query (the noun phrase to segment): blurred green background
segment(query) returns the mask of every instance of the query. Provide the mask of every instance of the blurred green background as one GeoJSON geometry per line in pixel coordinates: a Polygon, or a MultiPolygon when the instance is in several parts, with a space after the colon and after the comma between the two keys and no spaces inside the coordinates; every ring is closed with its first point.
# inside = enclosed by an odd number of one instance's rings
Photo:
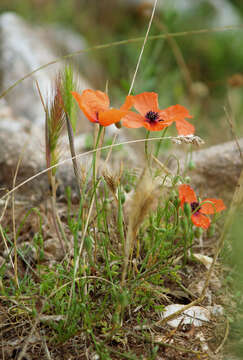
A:
{"type": "MultiPolygon", "coordinates": [[[[159,93],[160,103],[161,108],[177,103],[187,106],[193,114],[198,136],[206,137],[207,144],[214,144],[231,139],[231,132],[225,116],[224,107],[230,105],[237,134],[243,136],[243,127],[241,119],[243,111],[243,49],[242,45],[243,29],[220,32],[209,32],[205,34],[190,34],[191,30],[208,29],[230,25],[238,25],[243,24],[243,0],[197,0],[171,0],[163,1],[159,0],[157,12],[150,33],[152,35],[161,33],[187,31],[187,35],[182,37],[154,40],[147,43],[142,61],[134,88],[134,92],[154,91],[159,93]]],[[[59,24],[66,28],[72,29],[82,35],[89,46],[142,36],[145,34],[152,8],[153,1],[124,0],[0,0],[0,12],[14,11],[36,25],[59,24]]],[[[122,102],[128,91],[135,68],[141,46],[140,42],[92,52],[92,56],[102,68],[103,89],[108,79],[111,98],[118,103],[122,102]]],[[[97,84],[93,81],[93,87],[102,87],[101,82],[97,80],[97,84]]]]}

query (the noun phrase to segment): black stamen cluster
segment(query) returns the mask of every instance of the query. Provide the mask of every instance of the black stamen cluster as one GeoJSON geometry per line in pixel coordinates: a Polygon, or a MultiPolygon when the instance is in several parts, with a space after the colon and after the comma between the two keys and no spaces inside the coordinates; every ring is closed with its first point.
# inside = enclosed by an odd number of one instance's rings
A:
{"type": "Polygon", "coordinates": [[[159,116],[158,112],[150,111],[145,115],[145,118],[151,123],[156,122],[158,120],[159,116]]]}
{"type": "Polygon", "coordinates": [[[199,203],[197,202],[193,202],[190,204],[191,206],[192,213],[193,212],[197,209],[196,213],[197,212],[200,210],[199,203]]]}

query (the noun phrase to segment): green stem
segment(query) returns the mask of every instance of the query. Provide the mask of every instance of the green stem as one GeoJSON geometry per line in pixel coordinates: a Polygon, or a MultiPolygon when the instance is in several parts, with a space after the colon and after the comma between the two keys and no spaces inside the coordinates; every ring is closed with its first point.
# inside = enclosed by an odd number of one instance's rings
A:
{"type": "Polygon", "coordinates": [[[125,247],[125,237],[124,232],[123,219],[124,221],[123,215],[123,211],[121,199],[121,189],[119,185],[118,190],[118,227],[121,240],[123,247],[125,247]]]}
{"type": "Polygon", "coordinates": [[[93,185],[95,189],[96,179],[96,166],[97,154],[97,150],[99,142],[103,128],[103,126],[99,125],[99,129],[95,145],[95,149],[93,150],[96,150],[93,155],[93,185]]]}
{"type": "MultiPolygon", "coordinates": [[[[95,202],[97,213],[97,215],[99,211],[98,208],[98,200],[96,191],[97,187],[98,184],[96,180],[97,170],[97,148],[99,147],[99,143],[101,138],[101,135],[103,130],[103,126],[99,125],[99,128],[95,145],[95,151],[93,155],[93,186],[94,192],[95,202]]],[[[100,224],[99,218],[100,219],[99,215],[97,219],[98,221],[98,229],[100,224]]],[[[102,144],[102,142],[100,145],[101,148],[102,144]]]]}
{"type": "Polygon", "coordinates": [[[156,147],[155,156],[157,158],[159,154],[161,145],[162,143],[162,141],[167,131],[168,127],[164,128],[166,129],[163,129],[160,139],[156,147]]]}
{"type": "Polygon", "coordinates": [[[149,165],[149,161],[148,146],[148,141],[146,140],[148,140],[150,135],[150,131],[148,129],[146,133],[145,149],[145,153],[147,160],[147,161],[149,165]]]}

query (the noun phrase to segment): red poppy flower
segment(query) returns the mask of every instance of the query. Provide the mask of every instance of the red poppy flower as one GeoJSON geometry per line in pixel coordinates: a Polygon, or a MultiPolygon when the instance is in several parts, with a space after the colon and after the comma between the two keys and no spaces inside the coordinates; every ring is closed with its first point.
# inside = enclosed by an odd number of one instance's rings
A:
{"type": "Polygon", "coordinates": [[[91,122],[98,123],[103,126],[108,126],[118,122],[127,114],[129,109],[132,105],[131,98],[129,95],[126,100],[126,101],[120,109],[110,108],[110,102],[109,98],[107,94],[101,91],[97,90],[86,89],[80,94],[76,92],[72,92],[72,94],[79,106],[85,115],[91,122]]]}
{"type": "Polygon", "coordinates": [[[169,126],[175,121],[179,135],[187,135],[195,133],[195,127],[184,119],[192,117],[184,106],[179,105],[175,105],[167,108],[163,110],[159,109],[158,100],[158,94],[151,92],[145,92],[140,94],[133,96],[131,100],[133,103],[134,108],[139,112],[135,113],[131,111],[122,119],[122,125],[129,128],[135,128],[144,127],[151,131],[159,131],[169,126]]]}
{"type": "Polygon", "coordinates": [[[203,214],[209,215],[207,214],[214,214],[215,212],[219,212],[227,208],[225,206],[221,199],[208,198],[199,203],[197,199],[196,195],[193,189],[189,185],[183,184],[179,186],[179,197],[181,204],[182,210],[184,207],[184,203],[189,203],[191,207],[192,214],[191,219],[194,225],[206,229],[210,226],[210,219],[203,214]]]}

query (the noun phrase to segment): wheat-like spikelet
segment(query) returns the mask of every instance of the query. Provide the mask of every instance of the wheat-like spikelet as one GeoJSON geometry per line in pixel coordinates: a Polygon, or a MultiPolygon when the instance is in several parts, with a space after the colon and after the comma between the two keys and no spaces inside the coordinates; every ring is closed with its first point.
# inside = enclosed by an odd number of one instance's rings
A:
{"type": "MultiPolygon", "coordinates": [[[[59,74],[56,78],[55,83],[52,90],[52,93],[49,99],[47,99],[46,110],[45,136],[46,140],[46,157],[47,167],[57,164],[59,159],[60,153],[60,149],[59,147],[61,134],[63,129],[65,118],[64,107],[62,93],[62,86],[61,77],[59,74]]],[[[56,170],[52,168],[52,174],[54,175],[56,170]]]]}
{"type": "Polygon", "coordinates": [[[189,144],[197,145],[199,146],[204,144],[204,142],[200,137],[193,135],[182,135],[175,137],[171,137],[171,140],[173,143],[180,144],[184,143],[189,144]]]}
{"type": "Polygon", "coordinates": [[[127,235],[125,243],[124,256],[124,264],[122,276],[122,285],[124,285],[126,278],[129,259],[133,252],[135,241],[139,228],[143,222],[146,216],[157,204],[159,196],[159,188],[157,182],[152,179],[152,176],[149,172],[149,170],[145,169],[138,184],[136,189],[131,198],[127,215],[128,217],[128,228],[127,235]]]}

